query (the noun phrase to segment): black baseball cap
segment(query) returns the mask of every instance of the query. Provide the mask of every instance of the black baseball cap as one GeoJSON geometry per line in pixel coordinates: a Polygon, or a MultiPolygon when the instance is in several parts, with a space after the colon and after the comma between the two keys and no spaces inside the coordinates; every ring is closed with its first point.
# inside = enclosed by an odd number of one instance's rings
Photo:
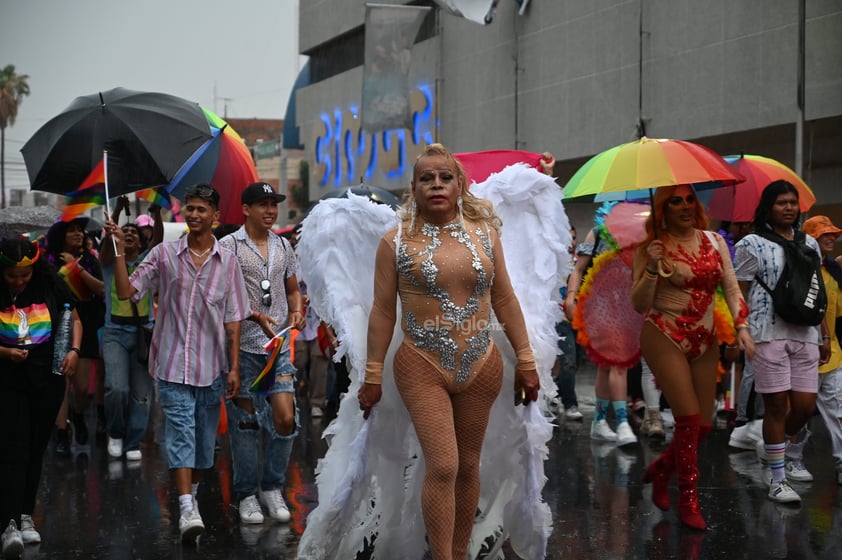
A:
{"type": "Polygon", "coordinates": [[[247,205],[251,205],[265,198],[270,198],[278,202],[282,202],[286,197],[285,195],[277,193],[271,184],[264,182],[256,182],[247,186],[243,191],[241,195],[241,203],[247,205]]]}

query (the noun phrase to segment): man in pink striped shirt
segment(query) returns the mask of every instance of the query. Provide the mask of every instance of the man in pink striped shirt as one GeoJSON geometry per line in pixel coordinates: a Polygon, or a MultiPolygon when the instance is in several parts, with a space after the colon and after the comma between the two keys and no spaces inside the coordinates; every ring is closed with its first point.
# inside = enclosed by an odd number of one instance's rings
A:
{"type": "MultiPolygon", "coordinates": [[[[221,399],[236,396],[240,386],[239,362],[240,320],[251,319],[264,324],[268,319],[261,314],[251,312],[245,284],[238,260],[232,252],[218,244],[210,229],[218,215],[219,194],[209,185],[200,184],[187,189],[184,207],[185,218],[190,230],[188,235],[179,240],[160,244],[152,250],[129,278],[124,264],[115,265],[115,282],[119,298],[138,300],[147,292],[158,292],[158,313],[149,354],[150,373],[157,379],[158,395],[166,419],[165,430],[166,453],[179,496],[180,512],[179,528],[183,542],[192,542],[205,531],[196,500],[200,469],[212,468],[221,399]]],[[[118,242],[117,260],[123,259],[122,231],[110,220],[105,226],[118,242]]]]}

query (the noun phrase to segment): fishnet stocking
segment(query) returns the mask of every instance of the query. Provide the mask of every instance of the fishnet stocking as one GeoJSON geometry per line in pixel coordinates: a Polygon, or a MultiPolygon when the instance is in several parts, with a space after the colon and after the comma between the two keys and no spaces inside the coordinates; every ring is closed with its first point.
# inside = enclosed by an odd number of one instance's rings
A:
{"type": "Polygon", "coordinates": [[[394,367],[396,385],[409,412],[425,458],[426,469],[422,493],[422,508],[429,544],[434,560],[462,560],[465,556],[473,525],[480,489],[479,463],[482,446],[491,408],[502,384],[502,360],[498,349],[494,347],[480,370],[456,392],[449,392],[447,383],[440,372],[417,352],[407,345],[402,345],[396,353],[394,367]]]}

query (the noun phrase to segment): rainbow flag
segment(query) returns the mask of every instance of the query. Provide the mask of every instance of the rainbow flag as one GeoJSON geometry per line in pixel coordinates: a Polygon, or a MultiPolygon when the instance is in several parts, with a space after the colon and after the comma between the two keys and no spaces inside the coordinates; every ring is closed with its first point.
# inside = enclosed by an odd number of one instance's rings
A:
{"type": "Polygon", "coordinates": [[[84,181],[76,191],[71,192],[66,195],[66,206],[62,213],[60,221],[68,222],[82,215],[88,210],[94,207],[104,205],[106,201],[105,190],[105,159],[103,158],[84,181]]]}
{"type": "Polygon", "coordinates": [[[162,208],[169,209],[173,208],[170,195],[163,189],[157,188],[141,189],[134,194],[139,199],[145,200],[162,208]]]}
{"type": "Polygon", "coordinates": [[[280,332],[274,337],[268,341],[264,348],[269,354],[266,365],[249,388],[250,392],[261,394],[267,394],[271,388],[275,381],[274,376],[268,374],[273,370],[289,334],[291,327],[287,327],[280,332]]]}
{"type": "Polygon", "coordinates": [[[51,320],[49,311],[46,304],[39,303],[23,308],[17,308],[13,307],[0,311],[0,341],[4,346],[11,347],[41,344],[48,341],[51,335],[51,320]]]}
{"type": "Polygon", "coordinates": [[[62,265],[58,272],[59,276],[67,285],[74,297],[79,301],[87,301],[91,299],[92,293],[82,277],[83,268],[79,265],[77,260],[73,260],[70,264],[66,264],[62,265]]]}

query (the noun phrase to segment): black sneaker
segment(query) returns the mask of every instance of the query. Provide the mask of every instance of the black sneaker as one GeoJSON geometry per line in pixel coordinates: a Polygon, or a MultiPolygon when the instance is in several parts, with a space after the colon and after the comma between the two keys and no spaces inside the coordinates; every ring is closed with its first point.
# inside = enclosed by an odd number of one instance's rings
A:
{"type": "Polygon", "coordinates": [[[75,440],[78,445],[83,446],[87,444],[89,439],[88,430],[84,413],[77,413],[73,412],[71,415],[74,431],[75,440]]]}
{"type": "Polygon", "coordinates": [[[69,429],[56,429],[56,441],[55,452],[58,456],[69,457],[71,453],[70,438],[69,429]]]}

